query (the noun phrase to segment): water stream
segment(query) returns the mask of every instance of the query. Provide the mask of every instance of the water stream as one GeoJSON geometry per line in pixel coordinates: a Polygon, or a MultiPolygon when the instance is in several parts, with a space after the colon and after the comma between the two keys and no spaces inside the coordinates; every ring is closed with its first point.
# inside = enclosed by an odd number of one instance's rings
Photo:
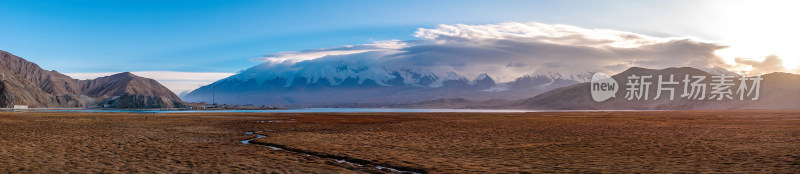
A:
{"type": "Polygon", "coordinates": [[[390,167],[384,164],[375,164],[369,161],[361,159],[357,159],[349,157],[332,155],[316,152],[308,151],[286,147],[286,146],[260,142],[255,142],[251,143],[251,141],[260,138],[266,137],[265,135],[259,134],[252,132],[245,132],[245,134],[250,135],[256,135],[257,137],[245,140],[239,141],[243,144],[255,144],[265,146],[274,150],[284,150],[304,154],[307,156],[313,156],[319,158],[326,159],[330,159],[335,161],[339,163],[348,164],[355,166],[361,167],[366,166],[374,166],[376,170],[383,171],[387,171],[395,173],[420,174],[423,173],[428,173],[424,170],[420,169],[416,169],[404,167],[390,167]],[[400,168],[408,168],[402,171],[400,168]]]}

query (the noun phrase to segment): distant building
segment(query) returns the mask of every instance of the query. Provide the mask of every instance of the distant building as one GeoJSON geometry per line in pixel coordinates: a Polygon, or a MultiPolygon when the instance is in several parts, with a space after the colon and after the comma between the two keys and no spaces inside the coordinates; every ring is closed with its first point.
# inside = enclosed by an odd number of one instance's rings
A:
{"type": "Polygon", "coordinates": [[[28,105],[14,105],[14,109],[28,109],[28,105]]]}

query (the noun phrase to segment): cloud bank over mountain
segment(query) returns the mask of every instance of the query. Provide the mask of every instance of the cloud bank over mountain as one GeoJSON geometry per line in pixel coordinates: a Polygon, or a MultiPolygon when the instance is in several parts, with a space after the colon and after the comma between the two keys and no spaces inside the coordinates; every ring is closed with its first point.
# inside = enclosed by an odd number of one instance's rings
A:
{"type": "Polygon", "coordinates": [[[558,72],[563,74],[593,72],[618,73],[630,67],[660,68],[689,66],[699,68],[729,68],[714,52],[727,47],[713,43],[707,43],[687,38],[667,37],[658,37],[628,32],[602,29],[590,29],[566,25],[556,25],[537,23],[502,23],[485,25],[440,25],[435,28],[419,28],[414,35],[419,40],[401,41],[396,40],[377,42],[373,44],[353,45],[329,48],[311,49],[302,51],[277,53],[254,59],[263,63],[231,77],[242,80],[253,79],[267,80],[277,77],[288,77],[299,74],[307,75],[312,80],[328,80],[335,81],[337,75],[344,76],[353,75],[337,73],[337,65],[372,67],[356,75],[361,78],[382,81],[393,78],[387,72],[399,70],[410,70],[444,77],[452,72],[471,79],[482,73],[487,73],[500,82],[507,82],[528,74],[551,72],[558,72]]]}
{"type": "Polygon", "coordinates": [[[740,58],[736,58],[735,61],[737,64],[746,65],[753,68],[749,71],[754,74],[764,74],[772,72],[779,72],[786,71],[786,68],[783,67],[783,61],[778,57],[774,55],[766,56],[763,61],[758,61],[740,58]]]}

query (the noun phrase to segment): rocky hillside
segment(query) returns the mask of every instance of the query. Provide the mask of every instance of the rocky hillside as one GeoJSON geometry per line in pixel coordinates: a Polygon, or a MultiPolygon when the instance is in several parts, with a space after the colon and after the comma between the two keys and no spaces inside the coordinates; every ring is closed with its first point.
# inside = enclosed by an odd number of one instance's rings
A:
{"type": "Polygon", "coordinates": [[[167,103],[176,102],[182,102],[177,96],[155,80],[140,77],[126,72],[90,80],[77,80],[56,71],[48,71],[43,69],[36,64],[4,51],[0,51],[0,71],[4,76],[1,87],[0,107],[10,107],[14,105],[29,105],[29,107],[85,107],[95,105],[99,102],[115,96],[121,96],[127,94],[134,94],[167,99],[167,103]]]}
{"type": "Polygon", "coordinates": [[[83,94],[97,98],[105,98],[113,96],[121,96],[125,94],[137,94],[149,96],[155,96],[176,101],[181,101],[176,95],[156,81],[151,79],[140,77],[128,72],[121,73],[89,80],[84,80],[80,81],[82,85],[83,94]]]}
{"type": "Polygon", "coordinates": [[[43,91],[57,96],[70,94],[73,95],[77,95],[82,94],[82,90],[83,86],[80,81],[55,71],[48,71],[43,69],[36,64],[7,52],[0,50],[0,62],[12,73],[20,76],[25,80],[32,83],[43,91]]]}
{"type": "Polygon", "coordinates": [[[29,83],[20,82],[16,80],[8,80],[11,79],[16,79],[13,77],[7,77],[7,79],[0,81],[0,107],[7,108],[13,107],[13,105],[20,104],[25,104],[31,107],[50,107],[55,105],[49,101],[54,96],[51,96],[37,88],[29,83]]]}
{"type": "Polygon", "coordinates": [[[113,97],[106,100],[101,103],[104,107],[123,108],[182,108],[186,107],[183,103],[175,100],[169,99],[165,97],[159,97],[147,95],[137,94],[133,94],[125,93],[124,95],[118,96],[113,97]]]}

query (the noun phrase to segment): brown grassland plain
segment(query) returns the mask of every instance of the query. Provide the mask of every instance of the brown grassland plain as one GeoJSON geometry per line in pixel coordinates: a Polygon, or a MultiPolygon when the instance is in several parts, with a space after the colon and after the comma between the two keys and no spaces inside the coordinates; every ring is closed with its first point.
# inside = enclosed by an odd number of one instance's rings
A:
{"type": "Polygon", "coordinates": [[[393,171],[375,168],[381,166],[427,173],[453,173],[486,172],[496,173],[583,172],[615,173],[622,172],[749,172],[800,173],[800,111],[645,111],[641,112],[554,112],[508,113],[184,113],[159,114],[127,113],[4,112],[0,114],[0,172],[30,172],[43,173],[66,172],[88,173],[103,172],[209,173],[226,172],[249,173],[377,173],[393,171]],[[265,136],[244,145],[240,141],[255,138],[257,133],[265,136]],[[341,163],[335,159],[344,159],[362,164],[341,163]],[[276,151],[264,144],[282,148],[276,151]],[[252,136],[244,132],[255,132],[252,136]]]}

